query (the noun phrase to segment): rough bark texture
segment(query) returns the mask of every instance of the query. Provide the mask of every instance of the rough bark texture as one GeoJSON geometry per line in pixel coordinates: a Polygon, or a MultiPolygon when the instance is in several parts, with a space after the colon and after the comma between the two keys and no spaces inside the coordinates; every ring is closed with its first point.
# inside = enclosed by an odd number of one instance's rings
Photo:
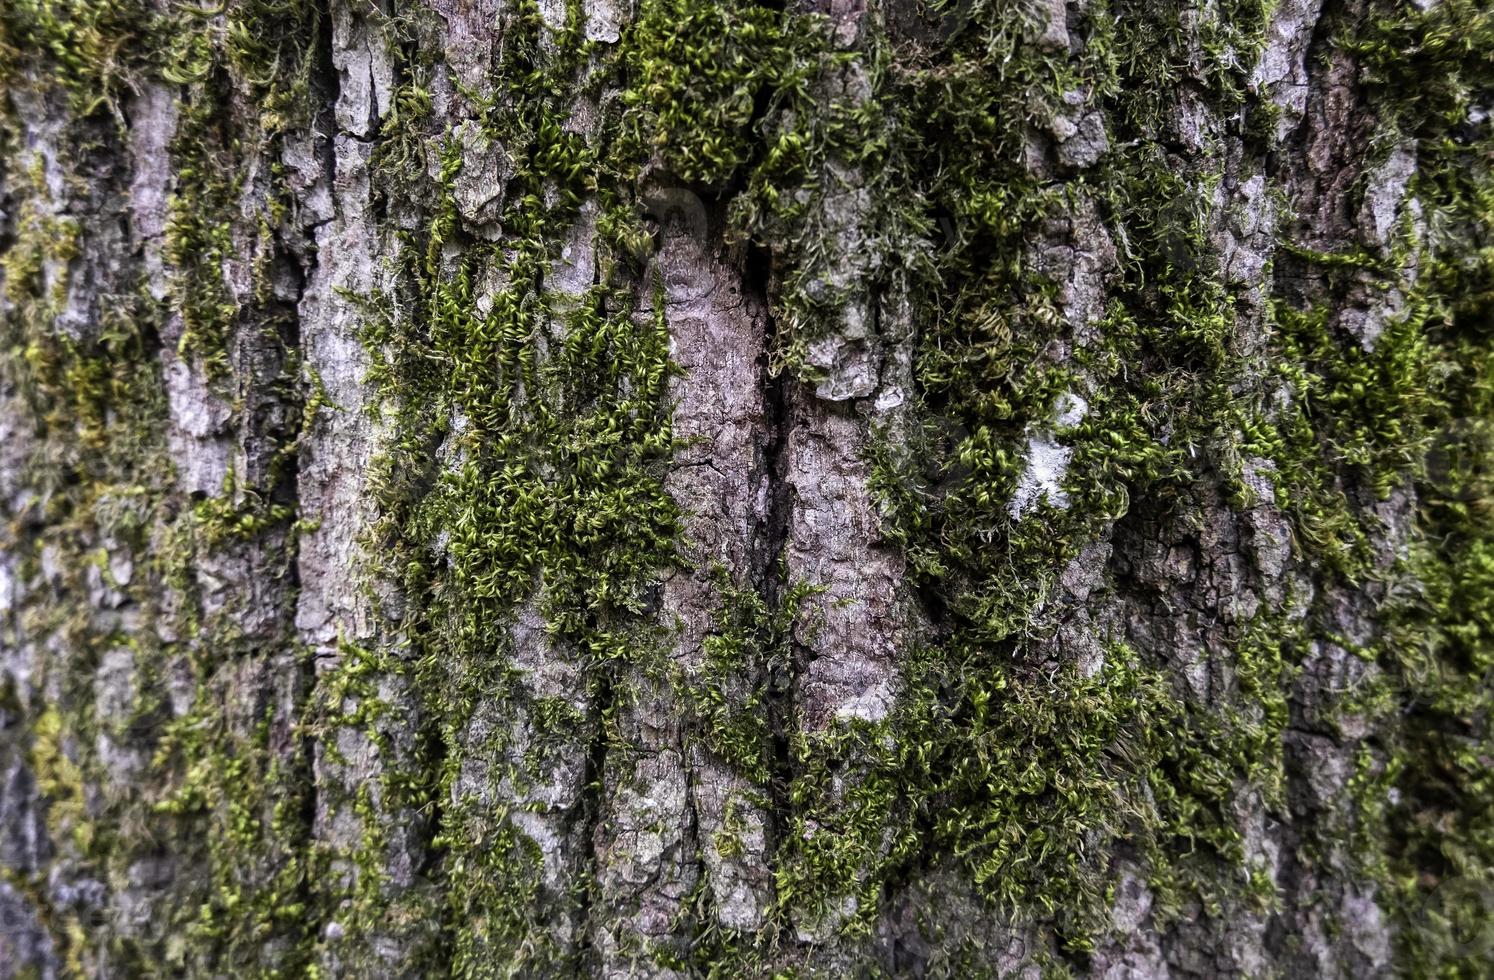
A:
{"type": "Polygon", "coordinates": [[[1486,975],[1494,952],[1494,701],[1494,451],[1494,18],[1479,0],[789,0],[225,0],[6,0],[0,27],[0,976],[1277,976],[1486,975]]]}

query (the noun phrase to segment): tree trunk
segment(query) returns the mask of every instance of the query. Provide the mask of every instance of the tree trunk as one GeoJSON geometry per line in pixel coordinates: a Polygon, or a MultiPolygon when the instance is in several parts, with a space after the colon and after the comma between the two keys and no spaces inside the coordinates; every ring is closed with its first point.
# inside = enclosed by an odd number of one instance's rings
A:
{"type": "Polygon", "coordinates": [[[1484,976],[1494,955],[1494,746],[1486,675],[1494,668],[1494,17],[1480,0],[791,0],[5,0],[0,33],[0,977],[107,976],[1484,976]]]}

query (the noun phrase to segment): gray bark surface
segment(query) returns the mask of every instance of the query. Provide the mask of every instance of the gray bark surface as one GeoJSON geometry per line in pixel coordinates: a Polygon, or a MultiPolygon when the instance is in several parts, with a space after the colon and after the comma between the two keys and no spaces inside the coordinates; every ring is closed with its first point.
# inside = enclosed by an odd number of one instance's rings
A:
{"type": "Polygon", "coordinates": [[[1494,21],[1468,0],[1232,3],[815,0],[809,3],[285,0],[14,0],[0,34],[0,978],[76,976],[1486,976],[1494,950],[1494,801],[1486,676],[1494,664],[1494,513],[1489,494],[1494,273],[1494,21]]]}

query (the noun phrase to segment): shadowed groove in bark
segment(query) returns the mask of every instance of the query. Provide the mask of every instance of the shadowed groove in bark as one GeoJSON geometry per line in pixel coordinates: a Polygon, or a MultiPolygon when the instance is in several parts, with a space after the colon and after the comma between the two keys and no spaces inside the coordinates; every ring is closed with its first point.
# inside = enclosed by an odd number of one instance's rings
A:
{"type": "MultiPolygon", "coordinates": [[[[309,128],[316,142],[315,153],[322,185],[330,190],[335,185],[336,165],[334,142],[337,131],[335,112],[340,93],[340,83],[333,59],[332,0],[316,0],[318,30],[316,36],[309,82],[314,105],[309,128]]],[[[306,827],[315,829],[320,803],[320,786],[315,778],[318,736],[310,731],[303,739],[302,750],[304,772],[311,774],[310,785],[304,797],[301,817],[306,827]]],[[[305,699],[301,707],[298,723],[309,726],[317,689],[318,662],[316,650],[309,650],[303,658],[302,683],[305,699]]],[[[316,226],[304,228],[304,240],[300,245],[305,260],[313,267],[317,261],[315,236],[316,226]]],[[[311,278],[311,268],[303,269],[296,309],[297,345],[299,349],[300,306],[311,278]]],[[[319,396],[320,378],[302,378],[302,404],[319,396]]],[[[306,906],[315,908],[319,904],[320,886],[308,878],[303,889],[306,906]]],[[[307,449],[300,445],[295,459],[296,497],[301,497],[302,459],[307,449]]],[[[328,216],[323,223],[335,220],[335,216],[328,216]]],[[[295,569],[299,583],[298,562],[295,569]]]]}
{"type": "MultiPolygon", "coordinates": [[[[762,303],[764,325],[762,347],[758,369],[763,380],[766,439],[762,464],[767,490],[767,515],[755,538],[753,584],[772,616],[784,608],[794,583],[784,581],[785,559],[790,504],[784,453],[789,422],[790,391],[795,382],[786,371],[774,371],[771,354],[777,341],[777,325],[769,310],[771,257],[762,248],[748,247],[744,271],[744,289],[762,303]]],[[[776,874],[784,835],[789,831],[790,789],[795,775],[791,744],[794,721],[797,658],[791,636],[774,637],[787,648],[773,652],[766,679],[771,747],[767,790],[770,799],[767,852],[771,870],[776,874]]]]}
{"type": "MultiPolygon", "coordinates": [[[[590,732],[583,778],[583,793],[575,818],[587,858],[584,866],[588,876],[584,884],[578,917],[584,928],[594,921],[594,912],[599,906],[598,888],[601,879],[600,840],[604,826],[606,795],[605,780],[614,713],[616,709],[613,679],[609,671],[603,674],[591,704],[590,732]]],[[[581,941],[586,960],[594,971],[602,968],[601,951],[595,947],[589,933],[584,933],[581,941]]]]}

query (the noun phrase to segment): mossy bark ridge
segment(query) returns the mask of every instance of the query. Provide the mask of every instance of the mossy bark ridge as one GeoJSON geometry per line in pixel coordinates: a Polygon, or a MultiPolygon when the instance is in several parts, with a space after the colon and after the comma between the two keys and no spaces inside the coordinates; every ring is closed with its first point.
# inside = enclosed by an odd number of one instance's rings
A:
{"type": "Polygon", "coordinates": [[[9,0],[0,11],[0,976],[1486,976],[1494,947],[1494,14],[1477,0],[796,0],[787,4],[718,0],[9,0]]]}

